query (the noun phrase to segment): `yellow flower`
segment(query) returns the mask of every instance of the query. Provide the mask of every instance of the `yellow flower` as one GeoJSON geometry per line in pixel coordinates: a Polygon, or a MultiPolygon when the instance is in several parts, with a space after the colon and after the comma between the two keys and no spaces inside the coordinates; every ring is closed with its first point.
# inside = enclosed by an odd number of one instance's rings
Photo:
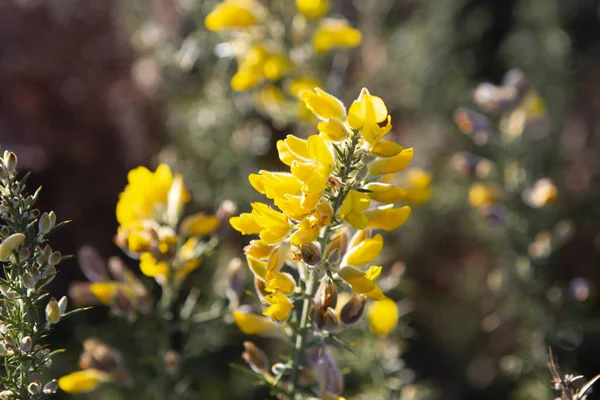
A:
{"type": "Polygon", "coordinates": [[[277,87],[273,85],[265,85],[260,89],[255,91],[252,95],[253,100],[256,107],[259,111],[275,119],[281,116],[286,105],[287,101],[285,94],[277,87]]]}
{"type": "Polygon", "coordinates": [[[403,170],[409,165],[412,160],[415,151],[411,148],[401,150],[396,156],[384,158],[379,158],[369,164],[369,172],[371,176],[374,176],[382,174],[396,173],[403,170]]]}
{"type": "Polygon", "coordinates": [[[207,215],[203,213],[197,213],[184,218],[182,221],[180,228],[181,233],[192,236],[203,236],[209,234],[218,228],[219,224],[219,220],[216,216],[212,215],[207,215]]]}
{"type": "Polygon", "coordinates": [[[273,245],[267,244],[259,240],[253,240],[244,248],[244,252],[247,256],[252,257],[258,259],[264,259],[268,258],[272,251],[274,247],[273,245]]]}
{"type": "Polygon", "coordinates": [[[284,321],[288,319],[293,305],[288,298],[284,295],[280,293],[268,294],[270,295],[265,296],[265,303],[271,304],[263,311],[263,315],[270,317],[274,321],[284,321]]]}
{"type": "Polygon", "coordinates": [[[471,186],[468,197],[470,204],[475,207],[479,208],[488,206],[498,201],[501,196],[501,192],[500,188],[496,185],[488,183],[476,183],[471,186]]]}
{"type": "Polygon", "coordinates": [[[369,307],[367,313],[370,329],[378,335],[384,336],[390,333],[397,325],[399,317],[399,313],[397,305],[393,300],[386,298],[386,299],[372,303],[369,307]]]}
{"type": "Polygon", "coordinates": [[[90,285],[90,290],[93,295],[103,304],[109,306],[111,305],[114,298],[119,294],[121,294],[131,300],[135,300],[136,294],[135,289],[126,283],[114,281],[107,281],[105,282],[95,282],[90,285]]]}
{"type": "Polygon", "coordinates": [[[280,293],[287,296],[293,292],[296,286],[295,281],[291,275],[287,273],[276,272],[271,275],[270,279],[266,282],[265,289],[267,292],[274,293],[280,293]]]}
{"type": "Polygon", "coordinates": [[[253,0],[226,0],[217,5],[205,18],[205,24],[207,28],[212,31],[217,31],[229,29],[233,29],[246,28],[255,25],[260,22],[262,9],[259,3],[253,0]]]}
{"type": "Polygon", "coordinates": [[[285,215],[272,209],[264,203],[255,202],[251,204],[253,209],[252,214],[244,213],[237,217],[232,217],[230,220],[231,225],[237,230],[243,234],[254,234],[259,233],[261,240],[268,244],[274,244],[284,239],[292,228],[285,215]]]}
{"type": "Polygon", "coordinates": [[[272,332],[277,326],[271,322],[271,320],[262,316],[248,312],[243,307],[233,311],[233,319],[242,332],[249,335],[263,335],[272,332]]]}
{"type": "Polygon", "coordinates": [[[287,57],[282,54],[273,54],[268,57],[265,61],[263,68],[264,76],[271,81],[278,81],[291,69],[293,65],[287,57]]]}
{"type": "Polygon", "coordinates": [[[304,91],[301,96],[307,108],[319,118],[325,121],[329,119],[333,119],[344,120],[346,117],[346,111],[344,105],[340,100],[333,96],[316,87],[315,86],[314,91],[304,91]]]}
{"type": "Polygon", "coordinates": [[[431,176],[429,173],[418,168],[414,168],[407,171],[405,175],[405,179],[408,184],[406,188],[407,190],[407,201],[416,204],[421,204],[428,200],[431,196],[432,191],[431,188],[431,176]]]}
{"type": "Polygon", "coordinates": [[[345,266],[338,272],[339,276],[349,283],[357,294],[363,294],[375,300],[382,300],[386,298],[379,287],[372,281],[377,279],[381,272],[382,267],[378,266],[372,266],[366,273],[356,268],[348,266],[345,266]]]}
{"type": "Polygon", "coordinates": [[[112,380],[110,375],[97,369],[86,369],[71,373],[60,378],[59,377],[58,383],[59,387],[64,391],[68,393],[83,393],[92,391],[99,387],[102,383],[109,382],[112,380]]]}
{"type": "Polygon", "coordinates": [[[119,200],[116,207],[117,220],[121,226],[125,227],[138,222],[146,220],[154,220],[160,222],[165,222],[167,209],[172,208],[176,209],[189,201],[190,197],[184,185],[173,185],[175,180],[180,180],[181,176],[177,174],[173,176],[169,167],[165,164],[160,164],[154,173],[143,167],[138,167],[129,172],[128,177],[128,183],[124,191],[119,196],[119,200]],[[167,204],[170,196],[177,204],[167,204]],[[168,193],[173,189],[177,189],[179,193],[168,193]]]}
{"type": "Polygon", "coordinates": [[[388,111],[386,106],[382,99],[379,97],[371,95],[367,89],[363,88],[357,100],[354,101],[348,112],[348,122],[351,127],[355,129],[359,129],[368,124],[380,124],[388,118],[388,111]]]}
{"type": "MultiPolygon", "coordinates": [[[[163,261],[158,261],[151,253],[143,253],[140,257],[140,269],[143,274],[149,277],[153,277],[161,284],[168,278],[170,270],[169,264],[163,261]]],[[[183,267],[175,269],[175,280],[180,281],[186,278],[191,272],[199,267],[201,260],[199,259],[186,260],[183,267]]]]}
{"type": "Polygon", "coordinates": [[[250,269],[256,277],[264,281],[266,280],[267,267],[267,263],[251,256],[247,256],[246,258],[248,265],[250,269]]]}
{"type": "Polygon", "coordinates": [[[321,82],[318,81],[309,77],[301,76],[291,80],[286,83],[286,90],[293,96],[299,99],[302,99],[302,94],[307,91],[310,92],[314,90],[314,88],[322,86],[321,82]]]}
{"type": "Polygon", "coordinates": [[[378,234],[371,238],[366,238],[359,242],[348,250],[348,251],[344,258],[345,263],[352,266],[361,266],[369,263],[375,260],[380,254],[383,248],[383,239],[382,235],[378,234]]]}
{"type": "Polygon", "coordinates": [[[329,0],[296,0],[296,5],[299,12],[303,14],[306,18],[313,19],[320,18],[324,16],[329,10],[329,0]]]}
{"type": "Polygon", "coordinates": [[[368,220],[367,227],[375,229],[380,229],[388,231],[395,230],[406,222],[412,209],[408,206],[404,206],[399,208],[393,208],[391,204],[373,209],[369,209],[364,213],[368,220]]]}
{"type": "Polygon", "coordinates": [[[348,132],[344,124],[340,120],[336,119],[330,119],[328,120],[319,122],[317,127],[320,133],[324,134],[329,140],[337,142],[344,140],[347,136],[348,132]]]}
{"type": "Polygon", "coordinates": [[[382,183],[378,182],[371,182],[364,187],[371,191],[369,195],[371,199],[382,203],[389,204],[395,203],[401,201],[406,200],[408,196],[408,191],[405,189],[398,188],[391,184],[382,183]]]}
{"type": "Polygon", "coordinates": [[[333,49],[340,48],[352,48],[358,46],[362,39],[362,35],[360,31],[351,27],[348,23],[348,21],[343,19],[332,19],[328,18],[321,21],[313,37],[312,43],[314,48],[317,53],[324,53],[333,49]]]}
{"type": "Polygon", "coordinates": [[[340,208],[340,218],[346,220],[356,229],[364,229],[367,225],[369,221],[367,217],[363,212],[365,210],[369,207],[370,203],[369,194],[359,192],[355,190],[350,190],[340,208]]]}

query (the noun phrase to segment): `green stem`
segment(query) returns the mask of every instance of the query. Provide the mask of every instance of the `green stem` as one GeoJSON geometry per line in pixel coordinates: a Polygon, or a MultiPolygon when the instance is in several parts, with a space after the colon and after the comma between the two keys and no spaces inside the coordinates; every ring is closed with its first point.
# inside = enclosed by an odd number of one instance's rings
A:
{"type": "Polygon", "coordinates": [[[308,317],[312,299],[316,293],[317,271],[322,270],[327,266],[327,259],[326,248],[330,241],[332,231],[331,226],[337,218],[336,216],[348,192],[347,188],[347,181],[353,169],[353,162],[356,150],[360,137],[358,132],[354,131],[350,139],[350,143],[340,168],[338,172],[342,186],[332,202],[332,219],[331,224],[326,226],[319,241],[321,250],[323,257],[318,267],[308,272],[309,276],[307,280],[302,306],[302,310],[296,335],[294,350],[292,360],[290,400],[295,400],[298,387],[300,364],[300,360],[306,348],[308,332],[308,317]]]}

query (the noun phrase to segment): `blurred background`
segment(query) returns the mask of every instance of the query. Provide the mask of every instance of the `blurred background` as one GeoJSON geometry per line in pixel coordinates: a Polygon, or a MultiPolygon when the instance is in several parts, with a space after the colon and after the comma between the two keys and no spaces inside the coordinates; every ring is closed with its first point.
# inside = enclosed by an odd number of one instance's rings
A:
{"type": "MultiPolygon", "coordinates": [[[[333,93],[348,104],[365,87],[384,99],[394,120],[393,139],[415,148],[414,164],[432,175],[433,197],[414,209],[408,224],[387,238],[386,268],[400,265],[404,272],[395,298],[405,301],[409,311],[393,340],[412,374],[405,378],[430,388],[438,399],[552,399],[546,347],[551,345],[563,371],[592,377],[600,372],[600,2],[590,0],[332,0],[333,14],[345,17],[364,34],[362,45],[342,58],[343,69],[328,67],[337,82],[333,93]],[[461,132],[455,121],[455,109],[467,107],[483,112],[472,98],[480,82],[501,85],[506,72],[518,67],[545,104],[542,128],[529,135],[527,128],[511,146],[484,146],[461,132]],[[531,182],[548,177],[555,184],[559,195],[551,205],[537,210],[515,197],[502,199],[501,213],[483,215],[469,203],[469,187],[478,178],[460,159],[473,155],[493,160],[498,176],[505,176],[507,160],[515,158],[531,182]]],[[[74,221],[54,237],[53,247],[74,255],[83,245],[93,246],[103,258],[121,254],[112,241],[117,225],[114,214],[117,197],[127,182],[127,172],[137,165],[154,166],[163,161],[182,174],[194,200],[189,209],[214,211],[222,200],[233,200],[246,212],[250,201],[259,197],[250,189],[246,175],[261,168],[281,169],[274,143],[289,133],[313,133],[255,111],[249,94],[232,93],[229,83],[236,62],[219,56],[215,48],[224,38],[206,30],[202,20],[217,2],[203,0],[85,1],[85,0],[4,0],[0,2],[0,147],[16,152],[22,169],[32,170],[31,187],[43,185],[40,208],[74,221]]],[[[244,336],[235,327],[211,329],[209,324],[198,332],[193,349],[199,354],[186,368],[196,371],[197,380],[191,383],[207,399],[265,399],[267,391],[249,388],[248,379],[228,365],[238,361],[244,336]]],[[[144,329],[113,318],[101,306],[59,325],[51,340],[69,351],[55,360],[57,375],[73,370],[84,338],[95,335],[123,350],[130,361],[143,348],[144,329]]],[[[231,257],[240,255],[245,238],[232,234],[219,252],[189,284],[199,287],[209,305],[213,284],[231,257]]],[[[66,293],[72,281],[83,280],[75,257],[63,263],[53,289],[57,296],[66,293]]],[[[502,130],[502,113],[488,113],[492,128],[502,130]]],[[[345,380],[350,392],[358,390],[365,375],[345,380]]],[[[118,398],[115,391],[88,398],[118,398]]],[[[329,65],[340,66],[340,59],[329,60],[329,65]]]]}

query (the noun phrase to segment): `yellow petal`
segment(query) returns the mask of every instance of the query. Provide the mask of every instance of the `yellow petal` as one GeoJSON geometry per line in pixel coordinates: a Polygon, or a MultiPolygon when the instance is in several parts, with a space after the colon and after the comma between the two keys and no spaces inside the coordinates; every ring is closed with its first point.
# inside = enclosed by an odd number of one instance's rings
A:
{"type": "Polygon", "coordinates": [[[240,329],[244,333],[250,335],[260,335],[267,334],[273,331],[277,327],[269,319],[259,315],[246,312],[239,309],[234,311],[233,312],[233,318],[236,324],[240,329]]]}
{"type": "Polygon", "coordinates": [[[64,391],[68,393],[82,393],[94,390],[101,384],[105,382],[109,382],[111,379],[109,374],[95,369],[86,369],[84,370],[74,372],[59,378],[58,383],[59,387],[64,391]]]}
{"type": "Polygon", "coordinates": [[[370,94],[366,88],[363,88],[358,99],[353,102],[348,112],[348,122],[353,129],[361,129],[365,123],[378,124],[386,119],[388,115],[387,107],[381,98],[370,94]]]}
{"type": "Polygon", "coordinates": [[[359,294],[364,294],[371,298],[378,300],[384,299],[385,297],[378,286],[369,279],[367,277],[365,273],[353,267],[346,266],[346,267],[341,268],[338,274],[351,285],[354,291],[359,294]]]}
{"type": "Polygon", "coordinates": [[[286,86],[286,90],[292,95],[300,100],[302,93],[308,91],[312,91],[316,87],[321,87],[321,82],[308,77],[299,77],[293,79],[288,82],[286,86]]]}
{"type": "Polygon", "coordinates": [[[395,156],[386,158],[379,158],[369,164],[369,172],[371,176],[382,174],[394,173],[399,172],[403,170],[408,166],[412,159],[414,154],[414,150],[412,148],[408,148],[403,150],[395,156]]]}
{"type": "Polygon", "coordinates": [[[230,218],[230,223],[233,228],[238,231],[245,235],[256,234],[260,232],[262,228],[261,226],[257,224],[255,218],[249,213],[244,213],[239,216],[234,217],[230,218]]]}
{"type": "Polygon", "coordinates": [[[396,208],[392,208],[388,206],[366,211],[365,214],[368,219],[368,227],[375,229],[381,229],[389,231],[396,229],[405,223],[409,216],[411,211],[411,207],[407,206],[396,208]]]}
{"type": "Polygon", "coordinates": [[[394,185],[376,182],[373,182],[366,185],[365,188],[371,191],[369,195],[371,199],[382,203],[389,204],[395,203],[407,199],[408,195],[408,191],[405,189],[398,188],[394,186],[394,185]]]}
{"type": "Polygon", "coordinates": [[[231,80],[231,86],[233,90],[238,91],[246,91],[251,89],[255,87],[263,81],[264,77],[261,70],[254,68],[240,68],[234,75],[231,80]]]}
{"type": "Polygon", "coordinates": [[[207,215],[203,213],[197,213],[184,218],[181,224],[181,230],[185,235],[200,236],[207,235],[217,229],[219,225],[219,220],[216,216],[212,215],[207,215]]]}
{"type": "Polygon", "coordinates": [[[375,144],[371,150],[371,153],[379,157],[392,157],[400,153],[404,148],[396,142],[386,141],[380,141],[375,144]]]}
{"type": "Polygon", "coordinates": [[[362,39],[362,35],[360,31],[351,27],[346,20],[340,19],[330,19],[328,18],[321,21],[313,37],[312,45],[317,53],[323,53],[336,48],[350,48],[358,46],[362,39]]]}
{"type": "Polygon", "coordinates": [[[268,258],[272,251],[274,246],[265,243],[259,240],[252,240],[244,249],[245,255],[258,259],[263,259],[268,258]]]}
{"type": "Polygon", "coordinates": [[[380,275],[382,271],[382,267],[380,266],[371,266],[365,273],[365,277],[368,279],[372,281],[376,280],[380,275]]]}
{"type": "Polygon", "coordinates": [[[328,13],[329,7],[329,0],[296,0],[296,5],[299,12],[303,14],[306,18],[313,19],[320,18],[328,13]]]}
{"type": "Polygon", "coordinates": [[[151,253],[143,253],[140,257],[140,269],[143,274],[149,277],[167,277],[169,273],[169,265],[165,262],[158,262],[151,253]]]}
{"type": "Polygon", "coordinates": [[[324,134],[329,140],[337,142],[345,139],[348,133],[344,125],[340,120],[336,119],[329,119],[331,120],[323,121],[319,122],[317,127],[320,133],[324,134]]]}
{"type": "Polygon", "coordinates": [[[250,269],[256,277],[257,277],[264,281],[266,280],[267,263],[259,260],[255,258],[247,256],[247,262],[250,269]]]}
{"type": "Polygon", "coordinates": [[[292,67],[291,62],[284,56],[280,54],[276,55],[273,55],[267,58],[264,64],[263,69],[265,77],[271,81],[277,81],[281,79],[292,67]]]}
{"type": "Polygon", "coordinates": [[[356,246],[350,249],[346,255],[345,260],[348,265],[355,266],[361,266],[371,262],[377,258],[383,249],[383,239],[382,235],[378,234],[371,239],[365,239],[356,246]]]}
{"type": "Polygon", "coordinates": [[[96,282],[91,284],[89,288],[91,292],[102,304],[106,305],[110,305],[111,301],[118,291],[123,290],[123,284],[116,282],[112,281],[110,282],[96,282]]]}
{"type": "Polygon", "coordinates": [[[293,305],[287,297],[282,294],[278,293],[274,293],[266,296],[264,300],[271,305],[263,311],[263,315],[268,316],[274,321],[278,321],[282,322],[288,320],[293,305]]]}
{"type": "Polygon", "coordinates": [[[368,308],[367,315],[371,331],[379,335],[385,336],[393,330],[397,324],[399,319],[399,313],[397,305],[393,300],[386,298],[386,299],[372,303],[368,308]]]}
{"type": "Polygon", "coordinates": [[[346,111],[342,102],[335,97],[316,87],[313,92],[304,92],[301,96],[307,108],[322,120],[335,119],[343,120],[346,116],[346,111]]]}
{"type": "Polygon", "coordinates": [[[236,28],[244,28],[255,25],[258,21],[258,17],[249,7],[245,7],[241,4],[236,4],[236,2],[229,1],[225,1],[218,4],[207,16],[204,22],[208,30],[215,31],[236,28]]]}
{"type": "Polygon", "coordinates": [[[287,295],[291,294],[294,290],[296,286],[296,282],[290,274],[286,273],[277,272],[277,273],[272,274],[271,278],[266,282],[265,289],[267,292],[276,293],[274,292],[281,293],[287,295]]]}

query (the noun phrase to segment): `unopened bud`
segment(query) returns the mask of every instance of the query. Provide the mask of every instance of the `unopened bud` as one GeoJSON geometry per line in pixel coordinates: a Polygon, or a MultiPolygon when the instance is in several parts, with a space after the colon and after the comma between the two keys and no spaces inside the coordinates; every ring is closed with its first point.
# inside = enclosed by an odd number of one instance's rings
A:
{"type": "Polygon", "coordinates": [[[38,381],[34,381],[28,385],[28,392],[32,395],[38,395],[40,394],[42,390],[42,386],[40,382],[38,381]]]}
{"type": "Polygon", "coordinates": [[[38,223],[38,229],[41,236],[45,235],[49,233],[53,227],[53,226],[49,213],[45,212],[40,216],[38,223]]]}
{"type": "Polygon", "coordinates": [[[249,341],[245,341],[243,344],[245,350],[242,354],[242,357],[245,361],[251,368],[255,372],[259,374],[264,374],[268,371],[269,365],[269,361],[268,357],[264,351],[259,348],[253,343],[249,341]]]}
{"type": "Polygon", "coordinates": [[[42,255],[45,261],[46,261],[49,259],[53,252],[52,248],[48,245],[47,245],[43,248],[42,253],[42,255]]]}
{"type": "Polygon", "coordinates": [[[60,321],[61,315],[60,309],[58,303],[55,298],[51,298],[51,299],[48,303],[45,309],[45,313],[47,322],[47,327],[48,327],[53,324],[57,324],[60,321]]]}
{"type": "Polygon", "coordinates": [[[17,249],[21,245],[25,239],[25,235],[21,233],[15,233],[6,238],[0,245],[0,261],[4,262],[8,260],[13,251],[17,249]]]}
{"type": "Polygon", "coordinates": [[[48,262],[49,264],[54,266],[58,264],[61,260],[61,253],[58,251],[56,251],[52,253],[48,259],[48,262]]]}
{"type": "Polygon", "coordinates": [[[68,301],[66,296],[63,296],[58,302],[59,309],[62,316],[66,311],[67,307],[67,303],[68,301]]]}
{"type": "Polygon", "coordinates": [[[344,305],[340,312],[340,321],[345,325],[351,325],[355,323],[360,319],[363,314],[367,298],[364,294],[353,294],[349,301],[344,305]]]}
{"type": "Polygon", "coordinates": [[[29,352],[31,350],[32,346],[32,340],[30,336],[26,336],[21,339],[20,349],[25,352],[29,352]]]}
{"type": "Polygon", "coordinates": [[[21,248],[18,254],[19,256],[19,260],[23,261],[27,261],[30,257],[31,254],[29,249],[25,247],[24,247],[22,248],[21,248]]]}
{"type": "Polygon", "coordinates": [[[9,236],[10,234],[10,232],[9,228],[5,225],[0,228],[0,237],[5,238],[9,236]]]}
{"type": "Polygon", "coordinates": [[[330,393],[336,395],[342,394],[343,388],[343,377],[332,356],[327,351],[323,349],[317,360],[317,361],[314,367],[316,378],[319,384],[320,393],[330,393]]]}
{"type": "Polygon", "coordinates": [[[0,400],[8,400],[13,399],[15,394],[13,391],[9,390],[4,390],[0,392],[0,400]]]}
{"type": "Polygon", "coordinates": [[[43,388],[43,393],[46,394],[55,394],[58,388],[58,383],[56,379],[53,379],[45,384],[43,388]]]}
{"type": "Polygon", "coordinates": [[[26,272],[20,277],[22,283],[26,288],[31,289],[35,288],[37,282],[36,281],[30,274],[26,272]]]}
{"type": "Polygon", "coordinates": [[[331,308],[327,308],[326,310],[324,322],[323,327],[324,330],[331,332],[336,331],[339,327],[339,321],[337,316],[335,310],[331,308]]]}
{"type": "Polygon", "coordinates": [[[287,369],[284,363],[276,363],[272,365],[271,370],[273,374],[278,375],[285,373],[286,369],[287,369]]]}
{"type": "Polygon", "coordinates": [[[10,174],[14,174],[16,172],[17,164],[17,157],[15,153],[11,152],[5,151],[4,156],[4,162],[7,170],[10,174]]]}
{"type": "Polygon", "coordinates": [[[17,348],[17,344],[14,338],[9,333],[5,333],[4,336],[3,340],[4,338],[5,347],[11,349],[17,348]]]}
{"type": "Polygon", "coordinates": [[[320,263],[322,257],[321,252],[319,246],[312,242],[311,243],[303,244],[301,247],[301,252],[302,258],[305,263],[309,265],[314,266],[320,263]]]}

